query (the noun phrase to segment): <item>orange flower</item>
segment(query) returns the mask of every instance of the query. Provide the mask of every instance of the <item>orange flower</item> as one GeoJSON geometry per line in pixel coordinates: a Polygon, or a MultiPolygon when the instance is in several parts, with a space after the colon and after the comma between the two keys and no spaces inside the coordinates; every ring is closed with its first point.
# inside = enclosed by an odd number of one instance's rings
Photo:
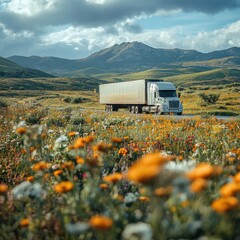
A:
{"type": "Polygon", "coordinates": [[[82,148],[86,145],[85,144],[84,138],[81,137],[81,138],[76,139],[74,143],[73,144],[73,148],[76,149],[82,148]]]}
{"type": "Polygon", "coordinates": [[[233,209],[234,209],[239,206],[239,203],[237,198],[235,197],[230,196],[228,197],[220,198],[215,200],[211,205],[213,209],[217,212],[222,213],[224,213],[233,209]]]}
{"type": "Polygon", "coordinates": [[[100,143],[96,144],[98,145],[93,146],[93,149],[94,151],[105,152],[111,149],[112,147],[112,145],[111,144],[107,144],[102,142],[100,143]]]}
{"type": "Polygon", "coordinates": [[[207,184],[207,181],[205,179],[199,178],[195,180],[191,183],[190,188],[190,190],[195,193],[201,192],[202,191],[206,188],[207,184]]]}
{"type": "Polygon", "coordinates": [[[20,134],[21,135],[25,134],[27,131],[27,127],[19,127],[16,129],[16,133],[20,134]]]}
{"type": "Polygon", "coordinates": [[[128,152],[127,149],[123,148],[120,148],[118,152],[119,156],[120,155],[126,156],[127,152],[128,152]]]}
{"type": "Polygon", "coordinates": [[[63,171],[59,169],[60,170],[55,170],[53,173],[54,176],[58,176],[62,174],[63,172],[63,171]]]}
{"type": "Polygon", "coordinates": [[[165,188],[162,187],[155,189],[154,194],[159,197],[165,197],[170,195],[172,191],[172,187],[167,187],[165,188]]]}
{"type": "Polygon", "coordinates": [[[141,196],[137,199],[139,199],[139,201],[144,202],[149,202],[150,200],[150,198],[145,196],[141,196]]]}
{"type": "Polygon", "coordinates": [[[61,168],[63,169],[67,168],[68,169],[72,169],[70,170],[74,169],[74,163],[72,161],[68,161],[63,163],[62,162],[61,168]]]}
{"type": "Polygon", "coordinates": [[[89,221],[89,225],[93,228],[99,230],[107,230],[111,228],[113,224],[113,222],[111,218],[101,215],[97,215],[92,217],[91,218],[89,221]]]}
{"type": "Polygon", "coordinates": [[[32,166],[32,169],[35,171],[41,171],[46,169],[50,167],[52,165],[48,163],[43,161],[41,161],[37,163],[32,166]]]}
{"type": "Polygon", "coordinates": [[[26,181],[33,182],[34,181],[34,177],[32,176],[30,176],[26,178],[26,181]]]}
{"type": "Polygon", "coordinates": [[[116,183],[121,180],[123,176],[122,175],[121,173],[115,173],[111,175],[104,176],[103,180],[107,182],[115,184],[116,183]]]}
{"type": "Polygon", "coordinates": [[[71,191],[74,187],[73,183],[69,181],[64,181],[62,182],[61,182],[55,185],[54,188],[55,192],[60,193],[65,193],[71,191]]]}
{"type": "Polygon", "coordinates": [[[8,188],[7,184],[3,183],[0,183],[0,195],[2,193],[6,193],[8,190],[8,188]]]}
{"type": "Polygon", "coordinates": [[[238,173],[234,176],[234,180],[236,183],[240,183],[240,172],[238,173]]]}
{"type": "Polygon", "coordinates": [[[108,189],[108,185],[104,183],[103,183],[98,186],[102,189],[108,189]]]}
{"type": "Polygon", "coordinates": [[[202,178],[206,179],[216,175],[220,173],[221,172],[221,168],[216,166],[213,166],[208,163],[201,163],[197,165],[196,168],[186,173],[186,177],[193,181],[194,180],[199,179],[197,178],[202,178]]]}
{"type": "Polygon", "coordinates": [[[126,175],[127,179],[128,179],[135,182],[140,183],[146,184],[153,180],[160,172],[161,168],[159,166],[153,165],[148,166],[148,167],[136,165],[133,165],[133,166],[129,168],[127,173],[126,175]]]}
{"type": "Polygon", "coordinates": [[[30,223],[30,220],[28,218],[24,218],[20,220],[19,226],[23,228],[24,227],[28,227],[30,223]]]}
{"type": "Polygon", "coordinates": [[[113,143],[121,143],[122,141],[122,139],[117,137],[113,137],[112,140],[113,143]]]}
{"type": "Polygon", "coordinates": [[[221,197],[222,196],[233,196],[238,192],[240,192],[240,185],[238,183],[234,182],[229,182],[231,183],[228,183],[222,186],[220,190],[221,197]]]}
{"type": "Polygon", "coordinates": [[[79,156],[76,157],[76,162],[79,164],[84,164],[85,160],[79,156]]]}
{"type": "Polygon", "coordinates": [[[94,136],[86,136],[84,139],[85,143],[88,143],[93,142],[94,138],[94,136]]]}
{"type": "Polygon", "coordinates": [[[129,180],[140,183],[144,183],[144,184],[148,183],[154,179],[160,172],[161,168],[161,166],[165,164],[165,163],[173,158],[172,156],[165,156],[158,152],[156,153],[151,153],[147,154],[140,159],[133,165],[129,168],[127,173],[126,176],[129,180]]]}
{"type": "Polygon", "coordinates": [[[73,136],[77,135],[77,132],[72,131],[68,133],[69,138],[70,137],[75,137],[73,136]]]}

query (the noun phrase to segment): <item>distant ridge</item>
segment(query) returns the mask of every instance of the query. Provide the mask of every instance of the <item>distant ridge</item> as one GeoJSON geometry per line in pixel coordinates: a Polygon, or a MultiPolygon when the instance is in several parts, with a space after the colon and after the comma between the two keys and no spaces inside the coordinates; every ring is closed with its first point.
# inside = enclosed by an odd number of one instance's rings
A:
{"type": "Polygon", "coordinates": [[[0,79],[1,77],[8,78],[28,78],[45,77],[50,78],[55,76],[52,75],[35,69],[25,68],[5,58],[1,57],[0,58],[0,79]]]}
{"type": "Polygon", "coordinates": [[[140,42],[123,42],[123,43],[114,45],[114,46],[101,50],[85,58],[73,60],[53,57],[44,57],[32,56],[30,57],[14,56],[9,57],[8,59],[24,67],[33,68],[59,76],[63,75],[68,76],[73,76],[78,75],[80,70],[81,72],[92,74],[94,69],[99,72],[103,72],[126,73],[135,71],[143,71],[149,69],[168,67],[181,67],[187,64],[201,66],[208,66],[208,61],[212,61],[209,66],[222,67],[240,68],[240,48],[236,47],[231,48],[219,51],[215,51],[208,53],[203,53],[193,50],[171,49],[166,49],[154,48],[140,42]],[[221,62],[221,66],[217,65],[221,62]]]}

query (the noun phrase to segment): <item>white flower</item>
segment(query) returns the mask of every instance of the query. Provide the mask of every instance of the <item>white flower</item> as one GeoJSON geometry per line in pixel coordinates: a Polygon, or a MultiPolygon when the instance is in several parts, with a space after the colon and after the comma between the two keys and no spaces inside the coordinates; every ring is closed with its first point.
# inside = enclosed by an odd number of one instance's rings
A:
{"type": "Polygon", "coordinates": [[[186,161],[188,160],[182,160],[184,161],[176,162],[172,161],[168,162],[165,166],[165,168],[172,171],[176,171],[183,172],[188,171],[194,168],[196,164],[196,161],[192,160],[186,161]]]}
{"type": "Polygon", "coordinates": [[[135,202],[137,199],[136,195],[132,193],[127,193],[127,194],[124,199],[124,203],[129,204],[135,202]]]}
{"type": "Polygon", "coordinates": [[[41,185],[38,183],[33,183],[25,181],[26,182],[23,182],[14,188],[12,189],[13,197],[17,199],[21,199],[27,197],[36,198],[41,199],[45,195],[41,185]]]}
{"type": "Polygon", "coordinates": [[[85,231],[89,228],[89,225],[86,223],[70,223],[66,225],[66,229],[69,234],[79,234],[85,231]]]}
{"type": "Polygon", "coordinates": [[[140,222],[135,224],[130,224],[126,226],[122,234],[123,239],[129,240],[127,239],[132,239],[133,236],[137,237],[137,239],[142,240],[151,240],[152,238],[152,230],[150,224],[147,224],[145,223],[140,222]]]}
{"type": "Polygon", "coordinates": [[[60,137],[56,139],[54,147],[56,150],[61,150],[67,147],[68,145],[68,137],[64,135],[61,135],[60,137]]]}

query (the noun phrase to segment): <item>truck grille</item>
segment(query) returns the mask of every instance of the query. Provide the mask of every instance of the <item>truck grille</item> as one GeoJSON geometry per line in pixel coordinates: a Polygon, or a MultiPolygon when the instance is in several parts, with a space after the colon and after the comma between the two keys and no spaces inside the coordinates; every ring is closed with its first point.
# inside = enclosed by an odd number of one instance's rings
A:
{"type": "Polygon", "coordinates": [[[172,108],[179,108],[179,101],[169,101],[169,106],[170,110],[172,108]]]}

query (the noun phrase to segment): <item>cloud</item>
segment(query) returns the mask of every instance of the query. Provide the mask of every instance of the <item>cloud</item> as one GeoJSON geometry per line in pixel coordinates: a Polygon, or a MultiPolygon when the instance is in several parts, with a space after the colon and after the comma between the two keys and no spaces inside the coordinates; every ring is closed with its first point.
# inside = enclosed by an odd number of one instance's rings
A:
{"type": "Polygon", "coordinates": [[[144,30],[139,23],[139,19],[157,15],[163,15],[171,12],[172,14],[181,12],[200,12],[211,15],[229,9],[235,9],[240,7],[240,0],[128,0],[2,0],[0,3],[0,51],[2,56],[8,56],[17,54],[22,55],[30,55],[34,54],[43,56],[52,55],[63,57],[79,58],[90,54],[103,48],[126,41],[140,41],[154,47],[196,49],[202,51],[208,51],[233,46],[240,46],[239,40],[240,32],[240,23],[237,22],[214,31],[194,30],[195,34],[191,33],[183,26],[176,22],[176,26],[158,30],[144,30]]]}
{"type": "Polygon", "coordinates": [[[173,10],[180,9],[183,11],[197,11],[209,14],[213,14],[226,9],[240,7],[240,0],[160,0],[152,0],[150,1],[142,0],[63,0],[59,1],[55,0],[11,0],[5,5],[5,10],[0,12],[0,22],[4,24],[7,28],[17,31],[27,30],[32,31],[36,28],[38,29],[44,27],[50,26],[69,25],[91,27],[105,26],[111,24],[115,24],[118,22],[144,14],[152,14],[162,10],[173,10]]]}

